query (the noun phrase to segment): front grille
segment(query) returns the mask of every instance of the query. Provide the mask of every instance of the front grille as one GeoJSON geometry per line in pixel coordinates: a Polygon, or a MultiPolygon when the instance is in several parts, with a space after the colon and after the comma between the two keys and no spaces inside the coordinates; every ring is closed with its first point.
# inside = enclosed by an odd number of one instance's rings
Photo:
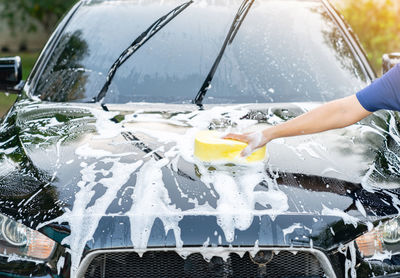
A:
{"type": "Polygon", "coordinates": [[[227,277],[268,277],[279,278],[288,277],[325,277],[319,262],[312,253],[304,252],[300,252],[294,253],[286,251],[281,251],[273,257],[271,261],[265,266],[260,266],[254,263],[248,252],[242,257],[234,253],[230,254],[229,258],[225,261],[219,257],[213,257],[209,262],[204,260],[202,256],[198,253],[191,254],[185,260],[175,252],[171,251],[152,251],[144,253],[142,257],[133,252],[126,252],[106,253],[98,255],[94,258],[87,269],[85,276],[87,278],[102,278],[151,277],[174,278],[227,277]]]}

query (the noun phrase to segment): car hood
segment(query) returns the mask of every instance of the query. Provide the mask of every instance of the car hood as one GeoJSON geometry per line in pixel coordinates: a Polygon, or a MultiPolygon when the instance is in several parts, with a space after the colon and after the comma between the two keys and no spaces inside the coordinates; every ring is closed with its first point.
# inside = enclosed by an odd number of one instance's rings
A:
{"type": "Polygon", "coordinates": [[[151,247],[220,246],[310,246],[331,249],[350,241],[380,221],[394,216],[399,212],[398,177],[393,158],[396,149],[393,142],[394,115],[385,112],[369,117],[361,123],[350,127],[314,135],[274,140],[267,146],[267,158],[263,163],[243,164],[211,163],[205,164],[193,158],[193,143],[196,132],[205,129],[217,129],[223,131],[255,130],[285,121],[302,113],[317,104],[285,104],[222,106],[211,106],[201,111],[190,105],[131,104],[110,106],[110,112],[106,112],[96,105],[60,104],[20,101],[8,115],[2,125],[0,139],[1,156],[0,165],[1,212],[43,233],[73,250],[78,254],[92,249],[132,247],[139,251],[151,247]]]}

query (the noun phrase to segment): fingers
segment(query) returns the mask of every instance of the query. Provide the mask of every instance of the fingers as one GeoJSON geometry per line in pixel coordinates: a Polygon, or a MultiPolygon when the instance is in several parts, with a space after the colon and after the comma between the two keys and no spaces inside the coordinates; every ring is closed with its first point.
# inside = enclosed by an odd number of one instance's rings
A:
{"type": "Polygon", "coordinates": [[[247,143],[248,145],[247,147],[243,149],[240,155],[243,157],[246,157],[250,155],[256,149],[261,147],[267,143],[267,142],[264,137],[262,132],[256,131],[258,132],[253,132],[241,134],[238,134],[230,133],[224,136],[223,139],[231,139],[236,140],[247,143]]]}
{"type": "Polygon", "coordinates": [[[245,157],[249,156],[253,151],[253,147],[252,149],[251,145],[249,145],[245,148],[244,148],[240,154],[241,157],[245,157]]]}
{"type": "Polygon", "coordinates": [[[255,145],[253,141],[252,143],[252,139],[255,139],[251,135],[251,133],[238,134],[230,133],[223,137],[223,139],[231,139],[236,140],[247,143],[248,145],[245,149],[244,148],[240,154],[240,156],[245,157],[251,154],[254,150],[255,145]]]}
{"type": "Polygon", "coordinates": [[[241,141],[247,143],[249,142],[248,137],[244,134],[238,134],[230,133],[226,135],[222,138],[225,139],[231,139],[241,141]]]}

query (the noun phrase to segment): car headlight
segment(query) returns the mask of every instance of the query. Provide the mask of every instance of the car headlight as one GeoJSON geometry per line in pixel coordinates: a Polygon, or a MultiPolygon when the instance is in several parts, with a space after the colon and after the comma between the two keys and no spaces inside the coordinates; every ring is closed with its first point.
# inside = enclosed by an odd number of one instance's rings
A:
{"type": "Polygon", "coordinates": [[[21,224],[1,214],[0,215],[0,256],[10,256],[15,255],[32,259],[45,261],[47,259],[51,256],[56,244],[55,242],[44,235],[21,224]]]}
{"type": "Polygon", "coordinates": [[[392,254],[400,252],[400,218],[394,218],[376,227],[371,231],[361,236],[356,239],[357,246],[364,257],[371,257],[376,254],[388,252],[391,252],[392,254]]]}
{"type": "Polygon", "coordinates": [[[389,221],[383,225],[382,237],[384,242],[388,244],[394,244],[399,242],[400,240],[400,230],[399,219],[398,218],[389,221]]]}

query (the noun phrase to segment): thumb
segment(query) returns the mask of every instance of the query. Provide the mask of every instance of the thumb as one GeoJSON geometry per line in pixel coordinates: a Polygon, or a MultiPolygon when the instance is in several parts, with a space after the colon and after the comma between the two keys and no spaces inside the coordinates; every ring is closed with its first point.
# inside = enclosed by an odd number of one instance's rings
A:
{"type": "Polygon", "coordinates": [[[240,155],[243,157],[246,157],[250,155],[253,151],[253,147],[250,145],[247,146],[247,147],[243,149],[240,155]]]}
{"type": "Polygon", "coordinates": [[[260,143],[261,143],[263,138],[263,134],[260,132],[255,132],[247,135],[249,138],[248,142],[248,146],[241,152],[241,156],[245,157],[251,154],[256,148],[260,147],[260,143]]]}

